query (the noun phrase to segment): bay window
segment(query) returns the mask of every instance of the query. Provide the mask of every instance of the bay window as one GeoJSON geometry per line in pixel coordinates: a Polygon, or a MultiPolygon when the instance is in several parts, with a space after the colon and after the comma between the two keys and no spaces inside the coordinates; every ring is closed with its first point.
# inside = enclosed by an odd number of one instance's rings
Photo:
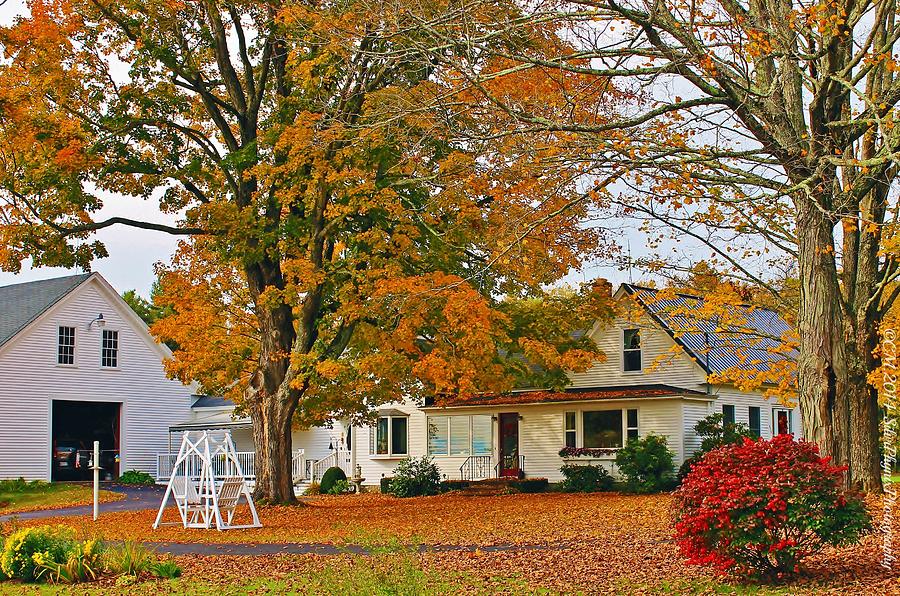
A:
{"type": "Polygon", "coordinates": [[[375,454],[389,456],[406,456],[408,453],[408,416],[384,416],[378,418],[375,429],[375,454]]]}

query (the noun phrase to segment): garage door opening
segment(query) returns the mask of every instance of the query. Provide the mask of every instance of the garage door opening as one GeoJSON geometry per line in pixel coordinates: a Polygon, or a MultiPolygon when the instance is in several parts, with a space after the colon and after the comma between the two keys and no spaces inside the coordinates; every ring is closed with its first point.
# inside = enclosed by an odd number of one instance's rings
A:
{"type": "Polygon", "coordinates": [[[119,476],[118,464],[120,416],[121,404],[105,402],[86,402],[54,400],[52,406],[52,427],[51,474],[52,480],[88,480],[93,477],[89,464],[94,441],[100,441],[101,456],[100,463],[102,467],[101,478],[110,480],[119,476]]]}

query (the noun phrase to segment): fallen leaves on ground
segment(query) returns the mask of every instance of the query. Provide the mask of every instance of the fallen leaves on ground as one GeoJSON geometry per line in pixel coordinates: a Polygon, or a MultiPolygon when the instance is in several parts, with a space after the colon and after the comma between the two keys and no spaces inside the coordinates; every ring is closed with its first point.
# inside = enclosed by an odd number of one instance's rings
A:
{"type": "MultiPolygon", "coordinates": [[[[223,587],[222,593],[258,578],[282,578],[278,589],[293,590],[299,573],[311,573],[323,567],[389,566],[412,559],[430,582],[434,577],[450,582],[452,591],[466,593],[519,593],[533,589],[594,594],[746,593],[743,587],[723,583],[706,569],[685,565],[671,537],[671,497],[667,495],[644,496],[611,494],[573,495],[555,494],[472,497],[451,494],[434,497],[404,500],[382,495],[315,498],[302,507],[261,507],[262,529],[225,532],[190,530],[173,527],[150,530],[155,512],[128,512],[105,515],[96,527],[82,519],[82,527],[110,538],[192,542],[324,542],[372,545],[381,544],[467,545],[479,548],[418,553],[403,549],[367,557],[357,555],[201,556],[177,557],[185,572],[183,581],[223,587]],[[491,545],[506,545],[514,548],[498,549],[491,545]]],[[[760,594],[900,594],[900,571],[887,571],[880,566],[882,533],[875,531],[855,547],[827,550],[810,559],[804,576],[783,587],[758,589],[760,594]]],[[[878,500],[870,501],[876,527],[880,524],[881,510],[878,500]]],[[[72,524],[72,519],[58,518],[51,521],[72,524]]]]}
{"type": "MultiPolygon", "coordinates": [[[[51,486],[63,486],[65,489],[56,489],[49,493],[34,495],[26,493],[22,496],[20,503],[12,499],[8,501],[0,496],[0,515],[7,515],[32,511],[61,509],[70,507],[91,505],[93,501],[93,490],[92,486],[63,484],[51,486]]],[[[101,490],[99,497],[101,503],[123,500],[125,495],[113,491],[101,490]]]]}

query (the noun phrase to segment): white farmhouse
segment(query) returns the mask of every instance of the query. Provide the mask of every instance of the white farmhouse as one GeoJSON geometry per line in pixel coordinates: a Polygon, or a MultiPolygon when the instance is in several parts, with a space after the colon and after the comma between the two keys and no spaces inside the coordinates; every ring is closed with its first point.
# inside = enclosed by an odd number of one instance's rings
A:
{"type": "Polygon", "coordinates": [[[90,273],[0,287],[0,478],[53,479],[78,479],[86,477],[87,452],[95,439],[101,441],[103,476],[109,479],[130,468],[155,473],[158,453],[166,450],[168,427],[188,417],[192,400],[191,390],[177,381],[167,379],[161,362],[170,352],[151,337],[145,324],[98,273],[90,273]]]}
{"type": "MultiPolygon", "coordinates": [[[[708,385],[708,375],[735,367],[767,367],[776,356],[768,350],[789,327],[776,313],[763,309],[745,309],[745,327],[758,332],[740,356],[735,349],[737,335],[713,321],[698,321],[694,332],[686,332],[667,313],[672,301],[652,300],[653,290],[625,284],[613,296],[625,305],[625,314],[611,324],[599,325],[588,331],[607,357],[584,373],[570,373],[571,385],[563,391],[523,390],[504,395],[421,404],[403,400],[380,407],[374,426],[353,428],[338,420],[329,427],[294,432],[294,476],[299,482],[318,477],[330,465],[340,465],[350,477],[356,465],[367,485],[377,485],[382,477],[391,476],[398,463],[407,457],[432,456],[447,479],[477,480],[500,476],[546,477],[552,481],[561,480],[560,467],[569,459],[559,454],[565,447],[591,451],[575,460],[603,465],[614,473],[615,452],[630,438],[657,434],[665,437],[678,466],[700,446],[693,426],[709,414],[722,413],[726,420],[747,424],[754,433],[765,438],[787,433],[802,437],[799,411],[754,391],[741,391],[730,385],[708,385]]],[[[232,428],[239,449],[249,452],[243,456],[251,461],[253,446],[249,420],[232,418],[233,404],[207,397],[196,402],[189,421],[172,427],[172,432],[201,428],[232,428]]],[[[702,309],[701,299],[679,294],[674,306],[702,309]]]]}

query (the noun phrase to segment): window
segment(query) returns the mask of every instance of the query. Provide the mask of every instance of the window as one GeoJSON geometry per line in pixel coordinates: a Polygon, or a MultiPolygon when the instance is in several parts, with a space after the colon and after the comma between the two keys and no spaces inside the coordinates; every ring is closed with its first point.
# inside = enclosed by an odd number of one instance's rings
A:
{"type": "Polygon", "coordinates": [[[642,370],[641,350],[640,341],[640,329],[625,329],[623,333],[623,370],[626,372],[638,371],[642,370]]]}
{"type": "Polygon", "coordinates": [[[576,412],[565,412],[565,446],[574,448],[576,445],[576,412]]]}
{"type": "Polygon", "coordinates": [[[427,450],[430,455],[448,455],[449,435],[448,417],[428,417],[428,441],[427,450]]]}
{"type": "Polygon", "coordinates": [[[773,435],[792,434],[792,420],[791,411],[786,409],[773,409],[773,435]]]}
{"type": "Polygon", "coordinates": [[[471,416],[472,436],[472,455],[490,455],[492,452],[492,432],[493,426],[491,416],[487,415],[471,416]]]}
{"type": "Polygon", "coordinates": [[[408,417],[393,417],[391,420],[391,455],[406,455],[408,451],[408,417]]]}
{"type": "Polygon", "coordinates": [[[735,405],[723,404],[722,408],[723,416],[723,424],[735,424],[736,418],[735,409],[735,405]]]}
{"type": "Polygon", "coordinates": [[[627,424],[626,429],[627,440],[637,439],[639,437],[638,424],[638,409],[627,409],[626,420],[627,424]]]}
{"type": "Polygon", "coordinates": [[[101,363],[101,367],[108,368],[116,368],[118,365],[118,331],[103,329],[102,334],[101,363]]]}
{"type": "Polygon", "coordinates": [[[390,456],[399,455],[407,456],[408,450],[408,417],[404,416],[384,416],[378,418],[376,425],[375,453],[378,455],[386,455],[390,456]]]}
{"type": "Polygon", "coordinates": [[[588,448],[619,448],[623,446],[623,421],[622,410],[606,410],[604,411],[589,411],[583,412],[582,424],[583,434],[583,447],[588,448]]]}
{"type": "Polygon", "coordinates": [[[429,455],[456,456],[483,455],[490,455],[492,450],[493,423],[490,415],[476,415],[472,416],[434,416],[428,418],[428,442],[427,447],[429,455]]]}
{"type": "Polygon", "coordinates": [[[749,406],[749,427],[751,435],[757,438],[761,436],[761,408],[759,407],[749,406]]]}
{"type": "Polygon", "coordinates": [[[76,331],[74,327],[62,326],[58,326],[58,364],[63,365],[74,365],[75,339],[75,335],[76,331]]]}
{"type": "Polygon", "coordinates": [[[449,418],[450,438],[450,455],[469,455],[470,448],[469,421],[467,417],[455,416],[449,418]]]}

